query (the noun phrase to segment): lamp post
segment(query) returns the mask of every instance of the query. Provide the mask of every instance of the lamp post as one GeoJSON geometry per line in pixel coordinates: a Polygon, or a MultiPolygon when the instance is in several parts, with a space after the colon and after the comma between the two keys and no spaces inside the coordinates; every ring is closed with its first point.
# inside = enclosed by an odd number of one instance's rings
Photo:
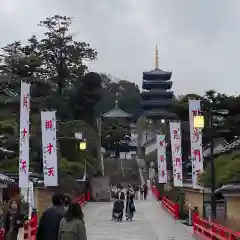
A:
{"type": "Polygon", "coordinates": [[[85,173],[84,171],[84,176],[85,178],[87,174],[86,171],[87,173],[86,164],[86,157],[85,152],[87,148],[87,144],[86,140],[82,140],[79,144],[79,148],[81,152],[82,150],[84,153],[84,159],[85,171],[84,169],[85,173]]]}
{"type": "Polygon", "coordinates": [[[81,151],[85,151],[87,149],[87,145],[86,141],[82,141],[81,143],[80,141],[79,148],[81,151]]]}
{"type": "MultiPolygon", "coordinates": [[[[209,127],[210,135],[209,133],[210,139],[210,165],[211,183],[211,218],[213,221],[216,217],[216,206],[215,187],[215,168],[214,155],[213,157],[214,151],[213,130],[212,121],[212,114],[209,110],[208,115],[209,127]]],[[[200,114],[194,116],[194,128],[196,128],[202,130],[204,127],[204,117],[202,113],[198,113],[200,114]]]]}

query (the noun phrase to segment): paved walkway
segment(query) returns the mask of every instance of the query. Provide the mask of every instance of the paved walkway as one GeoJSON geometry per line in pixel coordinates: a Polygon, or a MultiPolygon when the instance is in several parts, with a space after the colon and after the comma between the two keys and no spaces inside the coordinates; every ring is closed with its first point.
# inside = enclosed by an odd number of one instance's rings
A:
{"type": "Polygon", "coordinates": [[[112,203],[88,203],[84,208],[86,228],[87,230],[88,240],[190,240],[195,239],[188,230],[179,223],[174,220],[165,210],[161,208],[160,204],[150,195],[147,201],[141,200],[135,201],[136,207],[136,211],[133,221],[129,221],[117,222],[111,220],[112,203]]]}

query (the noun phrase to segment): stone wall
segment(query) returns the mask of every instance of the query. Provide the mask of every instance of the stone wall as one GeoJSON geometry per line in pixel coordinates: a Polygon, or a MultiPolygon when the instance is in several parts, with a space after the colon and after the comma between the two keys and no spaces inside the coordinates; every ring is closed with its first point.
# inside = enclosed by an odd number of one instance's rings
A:
{"type": "Polygon", "coordinates": [[[93,200],[98,201],[109,201],[110,199],[110,182],[109,177],[96,177],[91,180],[91,193],[93,200]]]}
{"type": "Polygon", "coordinates": [[[234,230],[239,231],[240,231],[240,196],[230,196],[226,197],[226,211],[228,223],[234,230]]]}
{"type": "Polygon", "coordinates": [[[203,212],[203,198],[204,196],[202,192],[193,190],[194,189],[184,189],[185,197],[185,207],[188,208],[189,208],[189,203],[191,206],[191,208],[197,207],[199,211],[200,216],[202,216],[203,212]]]}

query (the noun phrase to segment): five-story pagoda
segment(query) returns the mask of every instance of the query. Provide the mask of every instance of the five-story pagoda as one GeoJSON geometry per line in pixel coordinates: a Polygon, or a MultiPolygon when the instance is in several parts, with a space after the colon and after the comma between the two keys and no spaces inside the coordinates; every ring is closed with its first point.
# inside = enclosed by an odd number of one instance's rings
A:
{"type": "Polygon", "coordinates": [[[158,50],[156,45],[156,68],[153,70],[147,72],[143,72],[143,78],[142,87],[144,91],[142,93],[142,99],[141,104],[143,112],[143,116],[149,119],[156,120],[172,120],[177,118],[176,114],[171,112],[170,108],[173,102],[173,91],[171,91],[172,86],[171,75],[172,77],[172,72],[163,71],[158,68],[158,50]]]}

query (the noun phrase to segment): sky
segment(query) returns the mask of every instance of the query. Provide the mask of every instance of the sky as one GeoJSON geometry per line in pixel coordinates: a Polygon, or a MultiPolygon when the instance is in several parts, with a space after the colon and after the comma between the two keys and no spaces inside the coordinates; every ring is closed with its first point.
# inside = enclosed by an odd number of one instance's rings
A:
{"type": "Polygon", "coordinates": [[[134,82],[141,87],[142,77],[142,72],[155,69],[155,47],[157,43],[159,50],[159,68],[168,71],[172,71],[173,89],[176,94],[197,93],[202,94],[210,88],[222,93],[233,94],[240,94],[240,63],[239,59],[240,53],[240,0],[234,0],[102,0],[1,0],[0,17],[0,46],[19,40],[26,41],[28,37],[34,34],[41,37],[44,30],[37,26],[39,21],[56,14],[74,17],[73,26],[71,30],[77,40],[89,42],[98,52],[98,59],[93,63],[88,64],[90,70],[110,74],[116,77],[134,82]]]}

